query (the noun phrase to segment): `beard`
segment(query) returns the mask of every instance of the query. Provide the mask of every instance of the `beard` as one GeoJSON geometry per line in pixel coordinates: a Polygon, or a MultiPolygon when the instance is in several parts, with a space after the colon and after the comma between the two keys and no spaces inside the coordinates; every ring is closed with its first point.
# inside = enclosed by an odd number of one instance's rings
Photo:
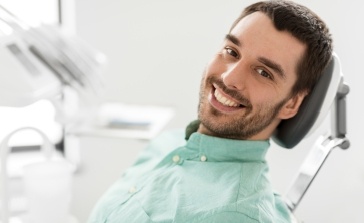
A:
{"type": "Polygon", "coordinates": [[[238,139],[248,139],[262,131],[272,123],[275,119],[283,105],[288,101],[288,97],[275,104],[261,104],[255,106],[255,113],[253,113],[253,107],[249,100],[238,92],[225,86],[225,84],[218,78],[211,76],[203,79],[201,83],[198,112],[198,117],[202,125],[214,136],[223,138],[238,139]],[[244,107],[242,110],[241,115],[231,115],[225,114],[210,105],[208,99],[208,95],[213,92],[208,90],[208,86],[212,86],[213,82],[226,93],[244,103],[244,107]]]}

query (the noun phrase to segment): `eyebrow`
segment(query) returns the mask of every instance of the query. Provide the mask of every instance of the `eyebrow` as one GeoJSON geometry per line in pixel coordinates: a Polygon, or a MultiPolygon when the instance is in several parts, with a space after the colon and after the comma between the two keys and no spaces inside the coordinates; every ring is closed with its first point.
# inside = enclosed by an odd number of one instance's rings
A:
{"type": "Polygon", "coordinates": [[[227,34],[225,37],[225,38],[233,43],[238,46],[241,46],[241,44],[240,40],[236,37],[230,34],[227,34]]]}
{"type": "Polygon", "coordinates": [[[260,62],[272,69],[283,79],[286,79],[286,76],[284,71],[281,66],[277,63],[267,58],[263,57],[259,57],[258,60],[260,62]]]}

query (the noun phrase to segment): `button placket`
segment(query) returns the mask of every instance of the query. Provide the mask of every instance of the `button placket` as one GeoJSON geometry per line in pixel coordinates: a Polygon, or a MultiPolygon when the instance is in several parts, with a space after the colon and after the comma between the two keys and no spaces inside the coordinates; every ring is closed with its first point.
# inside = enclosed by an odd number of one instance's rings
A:
{"type": "Polygon", "coordinates": [[[200,161],[204,162],[207,161],[207,157],[205,155],[201,155],[200,157],[200,161]]]}
{"type": "Polygon", "coordinates": [[[133,193],[137,192],[137,188],[135,186],[131,186],[133,187],[130,187],[128,191],[130,194],[135,194],[133,193]]]}
{"type": "Polygon", "coordinates": [[[175,163],[179,163],[179,162],[181,159],[179,155],[175,155],[172,157],[172,161],[175,163]]]}

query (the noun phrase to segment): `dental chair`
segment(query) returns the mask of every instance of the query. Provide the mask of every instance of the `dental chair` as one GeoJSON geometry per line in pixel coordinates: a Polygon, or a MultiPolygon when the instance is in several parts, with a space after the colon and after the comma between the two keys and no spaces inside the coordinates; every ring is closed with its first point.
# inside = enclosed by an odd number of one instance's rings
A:
{"type": "Polygon", "coordinates": [[[336,148],[347,149],[350,145],[349,141],[346,137],[346,96],[349,92],[349,86],[344,82],[340,62],[338,56],[334,53],[331,61],[327,67],[311,93],[304,100],[297,115],[293,118],[282,122],[278,127],[272,138],[275,143],[284,148],[290,149],[296,146],[303,139],[311,135],[321,123],[326,116],[331,112],[331,131],[327,134],[320,136],[316,141],[314,146],[305,159],[284,198],[289,209],[294,212],[324,163],[331,151],[336,148]]]}

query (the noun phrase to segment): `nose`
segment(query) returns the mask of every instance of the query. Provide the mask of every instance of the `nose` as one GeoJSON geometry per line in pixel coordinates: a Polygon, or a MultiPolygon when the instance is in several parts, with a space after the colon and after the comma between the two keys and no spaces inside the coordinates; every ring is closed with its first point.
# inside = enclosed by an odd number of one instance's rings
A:
{"type": "Polygon", "coordinates": [[[221,77],[225,85],[230,88],[237,90],[243,90],[246,83],[247,74],[248,70],[246,65],[244,62],[240,61],[239,63],[230,64],[226,66],[226,70],[222,73],[221,77]]]}

